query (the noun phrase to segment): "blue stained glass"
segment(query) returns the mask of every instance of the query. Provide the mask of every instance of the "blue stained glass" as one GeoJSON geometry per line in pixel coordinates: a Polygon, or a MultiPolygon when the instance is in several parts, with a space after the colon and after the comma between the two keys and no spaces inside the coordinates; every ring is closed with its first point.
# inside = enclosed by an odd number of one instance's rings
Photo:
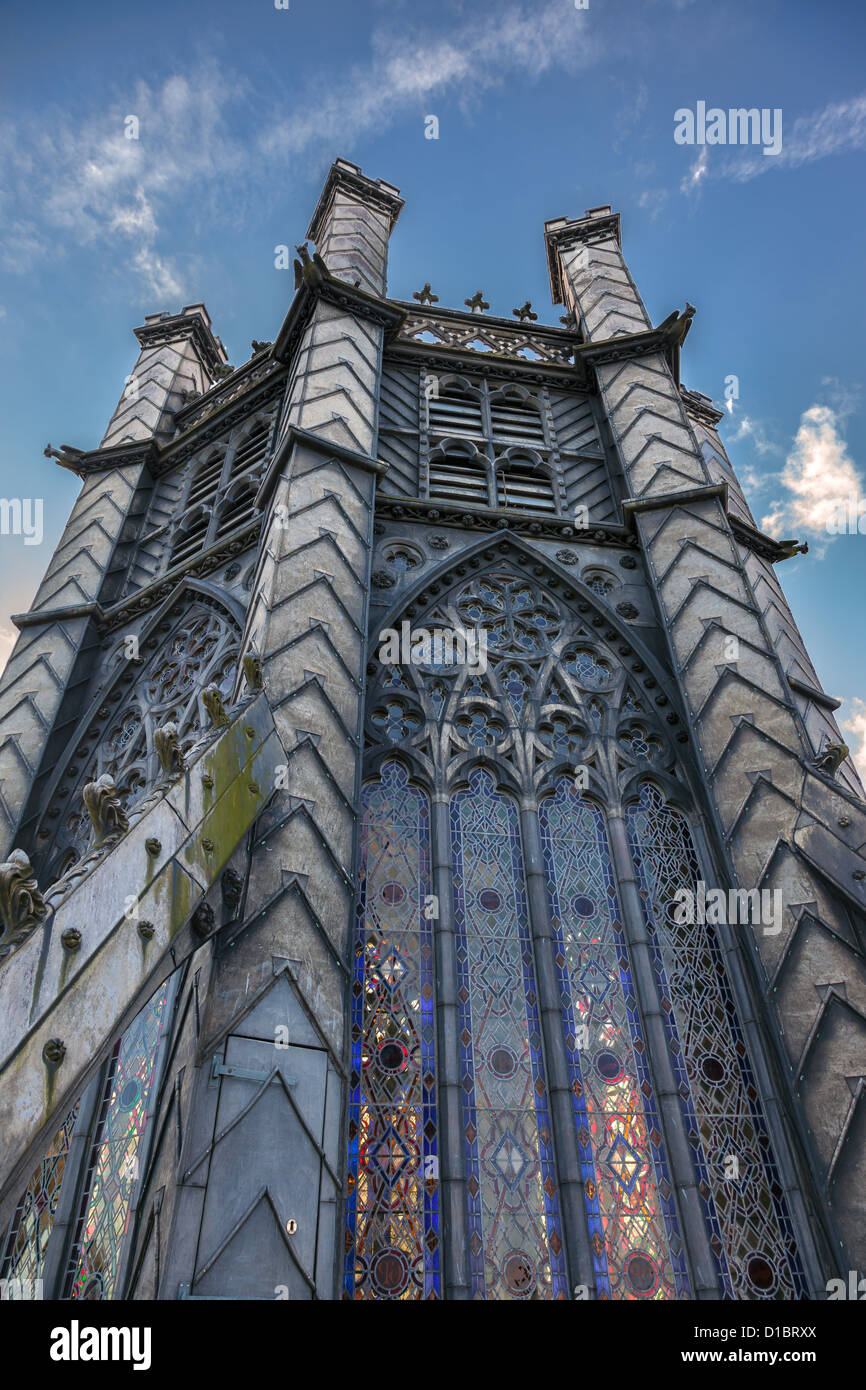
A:
{"type": "Polygon", "coordinates": [[[555,795],[542,799],[539,815],[567,1050],[571,1067],[572,1090],[598,1296],[616,1299],[659,1299],[689,1296],[689,1282],[655,1098],[652,1090],[603,815],[595,804],[583,800],[567,777],[557,781],[555,795]]]}
{"type": "Polygon", "coordinates": [[[113,1299],[131,1212],[131,1200],[140,1174],[141,1146],[149,1115],[159,1040],[166,1023],[166,1005],[170,987],[169,980],[159,988],[118,1041],[109,1070],[85,1186],[83,1203],[69,1268],[69,1298],[113,1299]]]}
{"type": "Polygon", "coordinates": [[[697,896],[700,870],[687,823],[667,802],[655,784],[643,783],[639,801],[626,810],[631,849],[638,875],[651,951],[676,1076],[689,1131],[694,1137],[693,1152],[703,1207],[722,1289],[729,1299],[796,1299],[809,1297],[792,1225],[766,1126],[753,1070],[737,1016],[737,1010],[713,926],[699,921],[678,925],[668,909],[683,888],[697,896]]]}
{"type": "Polygon", "coordinates": [[[349,1164],[344,1297],[364,1300],[439,1298],[440,1286],[433,912],[432,908],[429,804],[426,796],[410,784],[404,766],[391,760],[383,765],[379,780],[364,786],[361,832],[360,893],[352,998],[351,1072],[349,1110],[349,1164]]]}
{"type": "Polygon", "coordinates": [[[497,790],[491,774],[479,769],[451,802],[452,849],[458,978],[459,1035],[468,1200],[468,1254],[472,1294],[475,1299],[564,1298],[568,1296],[541,1039],[541,1031],[528,918],[517,807],[497,790]]]}

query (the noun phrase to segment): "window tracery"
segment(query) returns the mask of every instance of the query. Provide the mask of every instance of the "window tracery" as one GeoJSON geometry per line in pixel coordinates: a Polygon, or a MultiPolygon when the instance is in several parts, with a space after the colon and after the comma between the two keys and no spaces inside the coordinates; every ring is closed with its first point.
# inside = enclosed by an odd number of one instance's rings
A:
{"type": "MultiPolygon", "coordinates": [[[[239,632],[224,610],[196,601],[178,619],[166,618],[159,628],[162,638],[127,695],[127,706],[112,712],[125,687],[117,681],[110,687],[92,725],[83,734],[67,768],[71,778],[60,785],[44,815],[36,839],[38,849],[56,865],[47,882],[70,867],[70,854],[80,857],[86,852],[90,837],[90,821],[82,809],[83,786],[107,772],[113,776],[127,807],[134,804],[161,774],[153,740],[154,729],[170,720],[176,723],[182,747],[189,747],[208,726],[201,693],[210,684],[216,684],[226,697],[230,694],[236,666],[239,632]]],[[[106,663],[111,674],[122,677],[130,672],[123,641],[106,663]]]]}
{"type": "MultiPolygon", "coordinates": [[[[527,898],[523,815],[529,814],[540,839],[550,932],[555,944],[563,1046],[571,1071],[575,1126],[597,1295],[621,1300],[690,1297],[689,1265],[631,965],[633,921],[624,920],[605,816],[638,781],[642,767],[676,782],[678,761],[656,711],[658,682],[640,661],[631,660],[629,672],[595,622],[551,590],[497,560],[470,580],[456,578],[436,600],[434,624],[484,630],[487,643],[487,671],[414,665],[374,669],[369,708],[374,716],[399,675],[401,698],[419,721],[407,730],[370,721],[370,740],[408,758],[419,783],[450,806],[450,843],[431,850],[450,863],[452,895],[442,909],[452,924],[459,993],[459,1076],[449,1078],[463,1096],[463,1167],[473,1297],[546,1298],[568,1296],[555,1137],[547,1105],[536,968],[539,901],[527,898]],[[591,786],[574,783],[577,763],[589,774],[591,786]]],[[[692,862],[682,847],[689,830],[680,816],[675,835],[661,808],[665,796],[646,780],[625,810],[631,832],[630,853],[642,882],[660,996],[671,1010],[670,1040],[684,1052],[680,1080],[691,1097],[703,1076],[701,1100],[683,1098],[683,1126],[702,1138],[695,1162],[722,1290],[729,1297],[800,1297],[803,1280],[751,1073],[714,1108],[705,1096],[710,1083],[696,1037],[713,1034],[712,1057],[729,1073],[745,1047],[734,1025],[736,1008],[720,957],[678,965],[687,943],[663,938],[652,903],[666,902],[692,862]],[[736,1154],[752,1185],[737,1194],[713,1187],[712,1164],[720,1171],[721,1148],[736,1154]],[[704,993],[700,1011],[693,1009],[688,977],[693,969],[704,993]]],[[[390,1297],[365,1276],[366,1297],[390,1297]]],[[[411,878],[413,901],[419,901],[421,879],[411,878]]],[[[400,853],[397,830],[388,853],[400,853]]],[[[432,627],[433,614],[415,620],[432,627]]]]}

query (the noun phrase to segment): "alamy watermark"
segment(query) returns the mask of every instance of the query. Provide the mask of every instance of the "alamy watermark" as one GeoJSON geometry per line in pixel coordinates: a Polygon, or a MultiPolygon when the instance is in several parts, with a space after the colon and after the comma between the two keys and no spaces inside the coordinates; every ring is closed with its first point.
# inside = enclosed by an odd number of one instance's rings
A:
{"type": "Polygon", "coordinates": [[[672,921],[677,925],[709,924],[754,925],[762,927],[765,935],[776,935],[781,931],[783,910],[782,893],[781,889],[734,889],[710,888],[699,879],[695,889],[684,888],[677,890],[667,909],[672,921]]]}
{"type": "Polygon", "coordinates": [[[674,140],[678,145],[762,145],[764,155],[778,156],[782,149],[782,108],[707,108],[706,101],[698,101],[694,111],[688,108],[678,108],[674,114],[675,125],[674,140]]]}
{"type": "Polygon", "coordinates": [[[43,538],[43,498],[0,498],[0,535],[23,535],[25,545],[40,545],[43,538]]]}
{"type": "Polygon", "coordinates": [[[445,627],[412,629],[409,621],[402,621],[399,632],[396,628],[383,629],[379,635],[378,661],[385,665],[463,666],[471,671],[483,674],[487,669],[487,629],[469,629],[445,627]]]}

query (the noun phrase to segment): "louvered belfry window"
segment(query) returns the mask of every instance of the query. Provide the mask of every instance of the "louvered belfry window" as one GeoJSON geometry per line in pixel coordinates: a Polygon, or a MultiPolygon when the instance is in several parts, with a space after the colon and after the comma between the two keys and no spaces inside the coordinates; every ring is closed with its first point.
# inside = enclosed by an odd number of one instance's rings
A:
{"type": "Polygon", "coordinates": [[[542,401],[526,388],[512,384],[500,385],[486,378],[474,379],[453,375],[437,377],[428,374],[422,382],[427,418],[429,496],[447,501],[555,514],[557,508],[551,456],[554,448],[542,401]]]}

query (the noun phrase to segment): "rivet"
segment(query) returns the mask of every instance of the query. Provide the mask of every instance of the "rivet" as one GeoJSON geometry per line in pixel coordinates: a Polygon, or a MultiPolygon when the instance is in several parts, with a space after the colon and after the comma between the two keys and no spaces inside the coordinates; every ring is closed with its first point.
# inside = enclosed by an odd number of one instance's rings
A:
{"type": "Polygon", "coordinates": [[[80,930],[69,928],[61,935],[61,942],[64,948],[71,953],[76,951],[80,948],[82,937],[80,930]]]}

